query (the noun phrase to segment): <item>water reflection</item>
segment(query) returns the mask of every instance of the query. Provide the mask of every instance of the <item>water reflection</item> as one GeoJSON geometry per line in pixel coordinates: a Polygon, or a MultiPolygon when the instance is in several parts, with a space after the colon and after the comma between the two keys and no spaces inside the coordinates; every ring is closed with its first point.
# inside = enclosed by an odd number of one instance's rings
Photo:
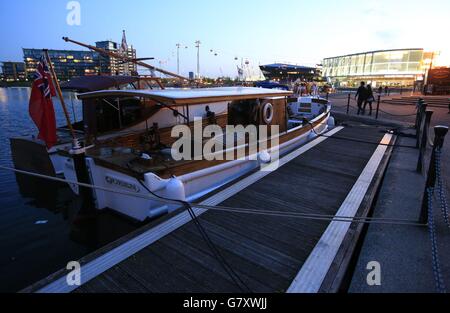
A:
{"type": "MultiPolygon", "coordinates": [[[[0,292],[18,291],[60,269],[70,261],[77,260],[136,229],[142,225],[129,220],[110,211],[83,210],[80,199],[75,196],[66,184],[0,170],[0,292]]],[[[12,166],[9,142],[9,137],[36,135],[36,130],[28,115],[29,88],[0,88],[0,165],[12,166]]],[[[72,94],[64,93],[69,105],[73,102],[72,119],[74,114],[81,117],[81,104],[72,94]]],[[[64,125],[64,116],[58,101],[54,102],[58,125],[64,125]]]]}
{"type": "Polygon", "coordinates": [[[7,103],[8,99],[7,94],[5,90],[7,89],[4,88],[0,88],[0,105],[2,105],[3,103],[3,105],[7,103]]]}

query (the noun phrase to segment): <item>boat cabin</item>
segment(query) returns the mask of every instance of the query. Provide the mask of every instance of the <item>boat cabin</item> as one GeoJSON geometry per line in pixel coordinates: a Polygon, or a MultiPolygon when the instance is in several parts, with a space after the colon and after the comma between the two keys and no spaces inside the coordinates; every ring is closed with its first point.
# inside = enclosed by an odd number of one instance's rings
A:
{"type": "MultiPolygon", "coordinates": [[[[94,158],[95,162],[124,171],[132,171],[142,174],[151,171],[164,177],[187,172],[192,161],[176,161],[171,158],[171,147],[179,138],[172,137],[172,127],[178,125],[186,125],[194,129],[194,119],[201,118],[203,127],[213,124],[218,125],[224,130],[223,137],[215,137],[226,150],[226,133],[225,126],[274,125],[279,126],[279,135],[290,134],[286,138],[295,136],[291,131],[327,111],[327,101],[323,99],[307,99],[289,98],[293,94],[289,91],[247,87],[228,87],[224,88],[153,90],[105,90],[85,93],[78,95],[86,109],[84,117],[86,144],[95,146],[87,151],[89,156],[94,158]]],[[[249,138],[245,138],[246,145],[249,138]]]]}
{"type": "Polygon", "coordinates": [[[158,90],[107,90],[84,93],[78,96],[83,102],[85,136],[88,144],[101,141],[112,136],[116,137],[122,133],[131,132],[146,131],[157,123],[159,130],[181,124],[191,124],[195,118],[201,117],[206,123],[217,122],[220,126],[231,125],[280,125],[280,131],[285,131],[287,127],[287,98],[292,93],[288,91],[284,91],[245,87],[231,87],[229,88],[186,89],[158,90]]]}
{"type": "MultiPolygon", "coordinates": [[[[115,191],[94,190],[97,209],[109,208],[138,220],[155,217],[177,208],[148,199],[120,194],[124,191],[144,194],[153,193],[166,198],[194,201],[264,164],[275,164],[274,160],[327,130],[330,113],[330,107],[327,100],[315,98],[291,98],[292,92],[282,90],[242,87],[223,88],[154,90],[108,90],[85,93],[78,95],[85,107],[90,107],[85,116],[86,141],[89,146],[86,151],[86,161],[91,183],[115,191]],[[245,126],[257,134],[246,130],[245,126]],[[271,127],[257,127],[264,125],[271,127]]],[[[63,160],[64,176],[71,181],[77,178],[72,157],[66,150],[59,150],[63,160]]]]}

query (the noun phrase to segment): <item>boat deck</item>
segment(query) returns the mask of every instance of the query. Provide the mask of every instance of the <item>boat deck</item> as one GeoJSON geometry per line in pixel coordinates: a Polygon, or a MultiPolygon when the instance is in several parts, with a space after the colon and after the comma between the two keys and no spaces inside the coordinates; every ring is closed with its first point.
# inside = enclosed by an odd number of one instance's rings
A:
{"type": "MultiPolygon", "coordinates": [[[[293,292],[330,290],[340,284],[345,266],[362,224],[316,219],[270,215],[268,211],[277,211],[329,215],[350,215],[365,216],[368,211],[390,155],[391,147],[377,146],[381,141],[388,143],[395,139],[385,133],[386,128],[355,125],[343,128],[336,128],[330,133],[334,137],[352,138],[352,141],[321,137],[281,159],[281,167],[270,173],[258,171],[238,182],[227,186],[203,201],[204,204],[259,210],[267,214],[254,214],[196,209],[198,219],[221,254],[252,292],[293,292]],[[374,144],[359,142],[366,141],[374,144]]],[[[239,292],[243,290],[225,272],[185,211],[177,211],[166,217],[82,260],[83,285],[76,289],[65,284],[64,269],[25,291],[124,292],[239,292]]]]}

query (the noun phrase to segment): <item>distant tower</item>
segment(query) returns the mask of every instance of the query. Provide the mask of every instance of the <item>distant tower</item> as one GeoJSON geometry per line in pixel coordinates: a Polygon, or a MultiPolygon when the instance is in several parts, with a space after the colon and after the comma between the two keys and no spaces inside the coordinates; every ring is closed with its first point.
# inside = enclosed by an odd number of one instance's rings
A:
{"type": "MultiPolygon", "coordinates": [[[[125,30],[123,30],[123,34],[121,44],[119,48],[118,53],[128,58],[129,56],[128,51],[129,53],[129,50],[127,42],[125,30]]],[[[125,75],[129,75],[129,71],[130,65],[129,67],[129,62],[123,62],[123,74],[125,75]]]]}
{"type": "Polygon", "coordinates": [[[119,53],[123,54],[123,55],[127,56],[128,46],[126,38],[126,34],[124,29],[123,31],[123,35],[120,48],[119,49],[119,53]]]}

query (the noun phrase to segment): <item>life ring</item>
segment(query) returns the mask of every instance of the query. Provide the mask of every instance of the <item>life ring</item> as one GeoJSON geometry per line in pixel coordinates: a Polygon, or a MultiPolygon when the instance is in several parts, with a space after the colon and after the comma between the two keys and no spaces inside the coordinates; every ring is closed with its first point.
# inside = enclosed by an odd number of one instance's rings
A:
{"type": "Polygon", "coordinates": [[[263,108],[262,112],[262,116],[265,123],[269,125],[270,123],[271,125],[274,116],[274,112],[273,105],[270,103],[266,103],[263,108]]]}

